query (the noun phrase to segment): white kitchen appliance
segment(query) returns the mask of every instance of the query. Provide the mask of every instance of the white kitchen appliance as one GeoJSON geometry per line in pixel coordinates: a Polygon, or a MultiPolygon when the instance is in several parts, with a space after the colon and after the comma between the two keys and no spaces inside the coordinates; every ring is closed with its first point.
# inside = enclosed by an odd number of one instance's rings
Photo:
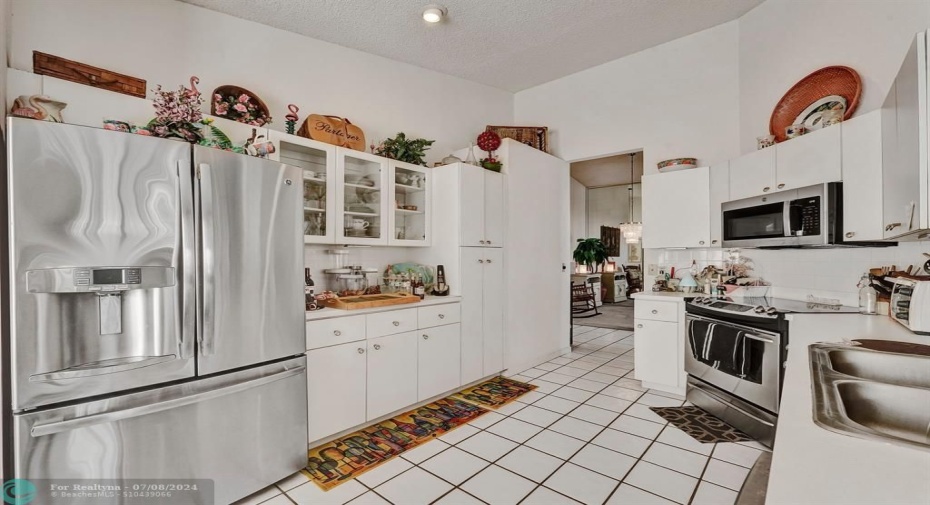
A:
{"type": "Polygon", "coordinates": [[[930,335],[930,281],[901,278],[895,278],[890,303],[890,313],[892,318],[914,332],[920,334],[930,335]]]}

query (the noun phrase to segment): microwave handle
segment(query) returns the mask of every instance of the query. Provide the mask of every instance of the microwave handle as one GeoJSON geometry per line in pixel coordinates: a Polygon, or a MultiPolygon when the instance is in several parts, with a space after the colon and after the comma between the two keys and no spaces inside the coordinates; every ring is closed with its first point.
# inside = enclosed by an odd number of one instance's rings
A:
{"type": "Polygon", "coordinates": [[[783,228],[785,237],[793,237],[792,229],[791,208],[791,201],[789,200],[784,202],[783,215],[783,228]]]}
{"type": "Polygon", "coordinates": [[[801,207],[797,205],[794,205],[792,201],[787,201],[785,204],[785,211],[784,216],[785,222],[786,236],[791,237],[795,236],[797,232],[802,230],[802,224],[801,207]]]}

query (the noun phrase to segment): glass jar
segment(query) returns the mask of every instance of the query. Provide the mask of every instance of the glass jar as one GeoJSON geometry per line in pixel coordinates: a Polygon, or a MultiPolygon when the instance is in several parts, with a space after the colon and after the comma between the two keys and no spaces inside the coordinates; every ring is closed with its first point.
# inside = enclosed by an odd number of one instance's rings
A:
{"type": "Polygon", "coordinates": [[[877,292],[871,285],[870,277],[868,274],[864,274],[857,285],[860,288],[859,293],[859,310],[861,314],[872,315],[877,314],[877,292]]]}

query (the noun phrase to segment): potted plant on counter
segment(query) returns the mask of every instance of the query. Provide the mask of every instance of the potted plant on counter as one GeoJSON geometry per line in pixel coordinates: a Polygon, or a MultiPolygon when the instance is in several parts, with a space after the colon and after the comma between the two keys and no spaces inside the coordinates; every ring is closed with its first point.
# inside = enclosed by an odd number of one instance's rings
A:
{"type": "Polygon", "coordinates": [[[592,273],[597,273],[597,267],[603,265],[609,258],[607,249],[603,242],[598,238],[587,238],[585,239],[578,239],[576,248],[573,253],[573,259],[578,264],[585,264],[592,273]]]}

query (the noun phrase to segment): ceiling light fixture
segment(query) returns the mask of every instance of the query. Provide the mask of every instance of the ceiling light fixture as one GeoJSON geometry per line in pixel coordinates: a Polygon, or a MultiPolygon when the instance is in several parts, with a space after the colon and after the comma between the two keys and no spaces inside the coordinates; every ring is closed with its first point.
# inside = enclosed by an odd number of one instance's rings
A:
{"type": "Polygon", "coordinates": [[[633,215],[634,209],[633,201],[634,191],[633,181],[634,177],[634,161],[635,153],[630,153],[631,175],[631,179],[628,191],[628,196],[630,208],[629,222],[621,223],[619,227],[626,242],[631,243],[639,242],[642,236],[642,223],[634,221],[633,215]]]}
{"type": "Polygon", "coordinates": [[[434,4],[430,4],[425,7],[422,16],[424,20],[430,23],[437,23],[441,21],[446,16],[447,12],[447,8],[434,4]]]}

